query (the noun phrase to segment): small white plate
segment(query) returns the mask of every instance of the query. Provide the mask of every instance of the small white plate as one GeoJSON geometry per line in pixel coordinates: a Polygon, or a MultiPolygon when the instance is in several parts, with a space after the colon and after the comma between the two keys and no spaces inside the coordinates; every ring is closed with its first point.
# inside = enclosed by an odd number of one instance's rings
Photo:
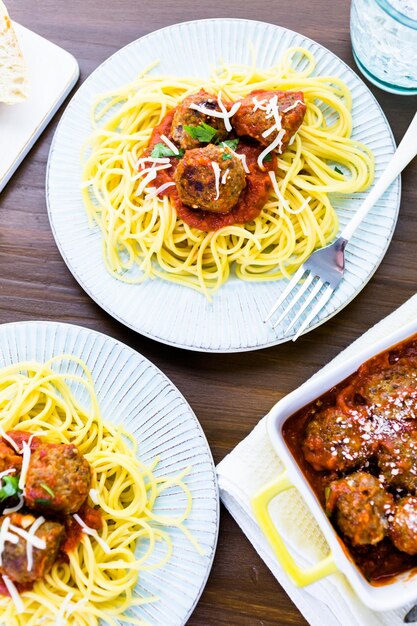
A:
{"type": "Polygon", "coordinates": [[[51,42],[18,24],[13,23],[28,70],[29,94],[28,99],[24,102],[12,105],[0,104],[0,131],[1,145],[6,147],[0,149],[0,191],[1,191],[52,118],[55,113],[78,79],[79,73],[78,63],[72,55],[51,42]]]}
{"type": "MultiPolygon", "coordinates": [[[[140,459],[148,465],[158,456],[160,461],[155,471],[157,475],[174,476],[187,467],[193,466],[185,481],[193,495],[193,507],[185,524],[206,553],[201,557],[180,530],[171,528],[169,532],[175,547],[168,563],[161,569],[141,573],[134,595],[139,597],[154,595],[159,596],[159,601],[134,608],[128,612],[128,616],[142,619],[151,626],[183,626],[191,614],[203,590],[211,568],[216,547],[219,523],[219,505],[217,481],[212,456],[202,428],[189,405],[177,389],[162,372],[144,357],[115,339],[88,329],[72,325],[52,322],[22,322],[0,325],[0,368],[20,361],[31,360],[42,362],[60,354],[72,354],[83,360],[91,371],[100,408],[104,419],[124,426],[137,440],[140,459]]],[[[169,516],[173,509],[183,508],[184,500],[180,492],[172,490],[158,497],[156,505],[159,514],[169,516]]],[[[68,381],[70,387],[81,404],[89,402],[84,390],[68,381]]],[[[58,366],[61,373],[73,372],[74,364],[67,361],[58,366]]],[[[162,542],[154,547],[156,560],[164,556],[165,547],[162,542]]],[[[123,626],[127,622],[116,622],[123,626]]]]}
{"type": "MultiPolygon", "coordinates": [[[[89,112],[96,96],[126,84],[157,59],[161,62],[152,72],[177,76],[208,77],[210,69],[222,60],[228,63],[251,64],[251,43],[256,51],[258,67],[270,68],[290,46],[302,46],[314,53],[317,63],[316,74],[335,76],[345,81],[353,95],[353,138],[364,142],[373,150],[376,160],[376,179],[380,176],[395,149],[395,143],[388,123],[378,103],[359,77],[341,60],[319,44],[297,33],[275,25],[247,20],[211,19],[179,24],[151,33],[120,50],[101,65],[83,84],[70,103],[58,127],[51,148],[47,176],[47,201],[52,230],[62,256],[76,279],[89,295],[112,316],[141,334],[177,347],[210,352],[233,352],[258,349],[288,341],[292,336],[284,336],[284,325],[273,329],[263,319],[285,286],[285,281],[248,283],[231,277],[210,302],[204,296],[188,288],[157,279],[133,286],[119,281],[107,273],[102,257],[100,228],[90,229],[80,191],[81,171],[80,153],[82,144],[91,133],[89,112]]],[[[369,281],[382,259],[392,238],[400,202],[400,182],[398,178],[366,217],[347,247],[345,278],[309,330],[324,322],[348,304],[369,281]]],[[[347,223],[364,199],[365,194],[359,193],[352,196],[332,197],[342,227],[347,223]]]]}

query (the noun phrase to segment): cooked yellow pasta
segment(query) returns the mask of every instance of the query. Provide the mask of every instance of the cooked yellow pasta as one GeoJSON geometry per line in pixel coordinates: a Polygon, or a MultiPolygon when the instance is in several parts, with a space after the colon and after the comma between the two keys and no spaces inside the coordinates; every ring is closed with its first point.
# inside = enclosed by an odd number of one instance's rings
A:
{"type": "Polygon", "coordinates": [[[366,146],[352,139],[351,95],[346,85],[336,77],[314,75],[315,61],[311,52],[301,48],[292,48],[287,51],[277,65],[269,69],[259,69],[254,61],[252,65],[222,65],[206,79],[178,78],[145,72],[132,83],[99,97],[93,106],[91,120],[94,130],[87,143],[83,156],[82,192],[91,225],[97,224],[101,230],[104,261],[109,272],[122,281],[134,283],[157,277],[191,287],[209,296],[223,285],[232,271],[241,279],[249,281],[271,281],[291,276],[315,248],[321,247],[333,240],[338,230],[338,218],[329,198],[329,193],[348,194],[365,190],[372,182],[374,175],[374,161],[372,153],[366,146]],[[159,197],[138,189],[140,181],[136,164],[148,143],[153,129],[172,108],[202,87],[210,92],[222,94],[231,101],[237,100],[256,90],[295,90],[303,92],[307,108],[305,118],[291,145],[279,156],[273,191],[259,216],[249,223],[224,227],[216,231],[206,232],[190,227],[180,219],[167,196],[159,197]]]}
{"type": "Polygon", "coordinates": [[[68,553],[68,563],[58,559],[44,578],[35,582],[32,590],[21,592],[24,611],[20,612],[10,597],[0,595],[0,624],[7,626],[97,626],[100,622],[113,625],[125,622],[132,624],[145,624],[142,620],[125,615],[128,609],[149,602],[158,602],[158,597],[141,597],[135,588],[141,572],[161,567],[169,560],[173,547],[168,527],[180,528],[199,552],[200,548],[183,523],[193,506],[191,494],[183,479],[189,468],[174,477],[163,478],[154,474],[157,458],[151,468],[143,464],[138,457],[137,445],[131,436],[122,429],[102,420],[91,374],[83,362],[73,356],[60,356],[44,364],[29,362],[20,363],[0,370],[0,424],[2,431],[19,430],[31,432],[49,442],[74,444],[85,457],[92,469],[92,487],[96,502],[92,502],[90,493],[90,506],[96,504],[101,512],[103,526],[98,536],[110,548],[103,551],[103,545],[93,536],[83,533],[80,543],[68,553]],[[173,487],[182,490],[186,497],[185,509],[170,517],[159,515],[153,509],[159,494],[173,487]],[[69,386],[69,381],[88,393],[90,405],[87,409],[78,403],[69,386]],[[79,374],[60,374],[56,366],[67,359],[77,364],[79,374]],[[155,558],[154,550],[156,542],[162,542],[166,549],[157,551],[162,557],[155,558]]]}

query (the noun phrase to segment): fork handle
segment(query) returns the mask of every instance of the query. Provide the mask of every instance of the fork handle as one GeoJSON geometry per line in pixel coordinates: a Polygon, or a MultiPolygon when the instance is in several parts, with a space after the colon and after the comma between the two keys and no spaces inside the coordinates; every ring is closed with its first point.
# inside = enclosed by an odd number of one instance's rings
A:
{"type": "Polygon", "coordinates": [[[417,155],[417,112],[393,156],[383,173],[370,192],[355,215],[343,230],[340,236],[345,239],[349,240],[358,226],[372,207],[396,178],[408,164],[417,155]]]}

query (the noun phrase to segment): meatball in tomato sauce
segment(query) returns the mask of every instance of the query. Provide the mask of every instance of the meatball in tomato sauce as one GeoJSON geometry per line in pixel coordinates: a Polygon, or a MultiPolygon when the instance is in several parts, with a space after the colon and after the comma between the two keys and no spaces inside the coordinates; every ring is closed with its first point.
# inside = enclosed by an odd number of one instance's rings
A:
{"type": "Polygon", "coordinates": [[[227,147],[210,144],[204,148],[199,148],[187,151],[177,166],[174,177],[181,202],[195,209],[202,209],[208,211],[223,213],[229,213],[237,203],[241,193],[246,185],[246,176],[241,160],[230,152],[227,147]]]}
{"type": "Polygon", "coordinates": [[[417,497],[413,496],[407,496],[398,501],[391,525],[390,537],[397,549],[411,555],[417,555],[417,497]]]}
{"type": "Polygon", "coordinates": [[[374,452],[375,444],[371,427],[371,422],[365,418],[358,415],[356,418],[351,415],[346,414],[336,407],[329,407],[313,417],[308,422],[302,447],[305,458],[317,471],[348,471],[363,466],[374,452]]]}
{"type": "Polygon", "coordinates": [[[59,444],[47,443],[41,445],[32,453],[26,478],[25,499],[27,506],[38,511],[54,512],[64,514],[69,514],[77,512],[85,501],[89,493],[91,482],[91,469],[89,463],[73,444],[59,444]]]}
{"type": "Polygon", "coordinates": [[[45,549],[32,547],[32,568],[28,562],[27,540],[14,531],[18,529],[29,532],[32,525],[36,520],[35,516],[15,513],[9,516],[0,517],[0,528],[5,524],[17,540],[16,544],[6,540],[2,554],[2,562],[0,568],[0,573],[8,576],[12,580],[18,583],[25,584],[33,582],[44,577],[50,570],[57,557],[59,549],[64,537],[64,526],[58,522],[45,520],[34,533],[37,538],[44,541],[45,549]]]}
{"type": "Polygon", "coordinates": [[[281,91],[267,91],[259,92],[255,91],[241,101],[241,106],[232,118],[232,124],[235,131],[239,136],[246,136],[256,140],[262,145],[269,146],[283,129],[281,144],[278,145],[278,151],[283,152],[292,137],[298,130],[304,119],[306,108],[304,101],[304,96],[302,92],[281,91]]]}
{"type": "MultiPolygon", "coordinates": [[[[203,123],[207,124],[217,131],[213,138],[217,142],[226,139],[228,134],[225,127],[224,120],[201,112],[189,107],[192,105],[202,106],[206,109],[214,111],[221,112],[218,102],[217,96],[212,95],[201,89],[197,94],[193,94],[185,98],[175,111],[171,128],[171,137],[180,147],[187,150],[199,147],[201,143],[198,138],[194,137],[187,131],[186,126],[197,127],[203,123]]],[[[225,103],[226,109],[230,108],[230,103],[225,103]]]]}
{"type": "Polygon", "coordinates": [[[397,490],[403,490],[415,495],[417,492],[417,432],[410,433],[412,434],[405,433],[397,437],[388,437],[380,442],[377,457],[378,466],[384,481],[388,486],[397,490]]]}
{"type": "Polygon", "coordinates": [[[331,483],[329,489],[326,505],[326,511],[329,516],[335,515],[336,522],[340,530],[350,541],[354,546],[365,545],[374,545],[380,542],[387,535],[389,527],[389,519],[394,509],[394,501],[392,495],[387,492],[378,480],[372,475],[365,472],[357,472],[331,483]]]}

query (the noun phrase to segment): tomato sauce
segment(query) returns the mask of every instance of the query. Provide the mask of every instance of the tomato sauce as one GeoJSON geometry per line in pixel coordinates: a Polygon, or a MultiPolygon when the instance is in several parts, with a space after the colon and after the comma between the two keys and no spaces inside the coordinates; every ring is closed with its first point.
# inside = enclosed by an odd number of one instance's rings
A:
{"type": "MultiPolygon", "coordinates": [[[[358,410],[363,400],[361,393],[364,383],[368,378],[384,380],[389,372],[394,372],[401,367],[401,372],[417,372],[417,334],[410,339],[397,345],[365,362],[356,372],[287,419],[282,430],[284,439],[289,449],[322,506],[325,507],[325,491],[330,482],[352,472],[339,473],[327,471],[317,471],[306,461],[302,446],[307,424],[314,414],[327,408],[337,406],[346,412],[358,410]]],[[[346,537],[341,537],[340,541],[346,553],[351,558],[367,580],[374,585],[380,585],[392,582],[392,578],[399,574],[417,569],[417,555],[412,556],[397,549],[388,537],[375,545],[353,546],[346,537]]],[[[417,419],[407,419],[406,423],[401,425],[402,430],[417,431],[417,419]]],[[[366,471],[377,476],[379,472],[375,459],[371,459],[366,471]]],[[[417,396],[413,401],[416,416],[417,414],[417,396]]],[[[393,490],[394,497],[399,495],[393,490]]]]}
{"type": "MultiPolygon", "coordinates": [[[[82,528],[72,516],[68,516],[65,520],[65,538],[61,546],[61,551],[65,561],[68,553],[76,549],[82,538],[82,528]]],[[[102,518],[100,510],[93,508],[86,504],[84,504],[78,512],[78,514],[87,526],[98,531],[102,529],[102,518]]]]}
{"type": "MultiPolygon", "coordinates": [[[[27,584],[13,582],[14,586],[16,587],[19,594],[33,589],[33,583],[25,583],[27,584]]],[[[3,583],[3,579],[0,575],[0,595],[2,595],[10,597],[10,594],[4,582],[3,583]]]]}
{"type": "MultiPolygon", "coordinates": [[[[240,138],[236,153],[245,155],[248,168],[250,172],[246,177],[246,187],[242,192],[236,205],[230,213],[218,213],[190,208],[181,202],[175,186],[171,186],[162,193],[170,198],[179,218],[191,227],[204,231],[212,231],[235,224],[243,224],[251,221],[258,216],[269,197],[272,187],[268,172],[272,169],[276,171],[277,163],[276,155],[273,155],[271,161],[264,162],[265,170],[261,170],[257,164],[257,158],[265,148],[240,138]]],[[[150,155],[154,146],[161,141],[161,135],[169,136],[175,108],[167,114],[159,125],[155,127],[152,133],[146,155],[150,155]]],[[[171,168],[159,171],[155,180],[155,187],[168,182],[173,182],[173,177],[179,161],[178,157],[170,157],[171,168]]]]}

